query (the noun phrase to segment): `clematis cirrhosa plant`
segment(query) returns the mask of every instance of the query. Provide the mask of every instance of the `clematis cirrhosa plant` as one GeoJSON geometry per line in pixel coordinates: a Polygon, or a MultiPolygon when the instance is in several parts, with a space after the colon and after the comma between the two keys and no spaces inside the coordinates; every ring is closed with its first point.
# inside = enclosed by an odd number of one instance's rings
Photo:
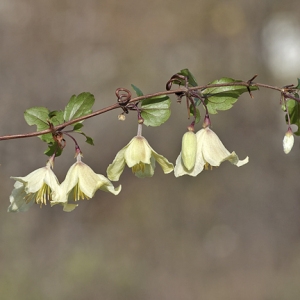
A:
{"type": "Polygon", "coordinates": [[[26,211],[35,203],[39,204],[40,206],[45,205],[52,200],[53,196],[59,193],[60,189],[59,183],[57,178],[52,170],[54,157],[51,157],[47,163],[45,167],[40,168],[32,172],[24,177],[10,177],[16,180],[13,191],[10,196],[10,200],[11,204],[8,208],[8,212],[17,212],[26,211]]]}
{"type": "Polygon", "coordinates": [[[154,173],[155,165],[155,160],[159,163],[163,170],[165,174],[172,172],[174,168],[173,164],[168,161],[165,157],[159,154],[150,146],[148,142],[141,134],[142,124],[138,124],[138,131],[137,136],[133,137],[129,143],[122,149],[118,152],[113,162],[108,166],[107,171],[108,178],[113,181],[118,181],[120,176],[124,170],[126,163],[129,168],[132,168],[132,172],[139,178],[152,177],[154,173]]]}
{"type": "MultiPolygon", "coordinates": [[[[174,172],[175,176],[178,177],[184,175],[196,176],[205,169],[208,169],[209,167],[218,166],[223,162],[227,160],[233,164],[239,167],[249,162],[249,158],[247,157],[243,160],[239,160],[239,159],[235,152],[230,153],[225,147],[216,134],[208,127],[202,129],[195,134],[196,138],[196,145],[193,144],[193,151],[189,148],[189,152],[194,152],[196,158],[193,166],[186,167],[184,161],[182,157],[182,153],[186,153],[188,151],[183,148],[176,161],[174,172]]],[[[184,147],[189,147],[189,143],[186,143],[181,146],[184,147]]]]}
{"type": "Polygon", "coordinates": [[[51,202],[51,205],[59,204],[63,205],[63,211],[69,212],[75,209],[79,205],[68,201],[77,201],[92,198],[98,189],[118,195],[121,190],[121,185],[116,188],[113,185],[105,176],[96,173],[87,165],[81,161],[81,154],[79,149],[76,154],[77,161],[71,166],[66,176],[65,180],[61,183],[60,194],[57,193],[51,202]]]}

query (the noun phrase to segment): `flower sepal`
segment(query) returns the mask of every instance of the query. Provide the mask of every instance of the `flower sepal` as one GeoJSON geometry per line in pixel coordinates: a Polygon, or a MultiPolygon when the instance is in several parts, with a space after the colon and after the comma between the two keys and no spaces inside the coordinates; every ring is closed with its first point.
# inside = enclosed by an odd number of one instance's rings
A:
{"type": "Polygon", "coordinates": [[[182,151],[179,155],[176,161],[174,172],[175,176],[178,177],[184,175],[196,176],[205,169],[209,169],[209,166],[213,167],[217,167],[223,162],[227,160],[238,167],[242,166],[248,162],[250,158],[246,157],[244,160],[240,160],[234,151],[231,153],[227,150],[216,134],[208,127],[202,129],[196,133],[197,142],[196,147],[196,159],[194,164],[189,170],[185,165],[182,155],[182,151]]]}
{"type": "Polygon", "coordinates": [[[123,148],[118,152],[113,162],[108,166],[107,171],[108,178],[113,181],[118,181],[127,163],[128,168],[132,168],[132,172],[139,178],[152,177],[154,173],[155,165],[155,161],[159,164],[165,174],[172,172],[174,168],[173,164],[168,161],[165,157],[159,154],[151,147],[146,139],[140,135],[133,137],[129,143],[123,148]]]}
{"type": "Polygon", "coordinates": [[[8,209],[9,212],[15,212],[26,211],[30,208],[32,204],[36,203],[40,205],[40,206],[45,205],[52,200],[53,195],[60,192],[60,186],[57,178],[51,168],[53,165],[53,158],[51,157],[47,163],[45,167],[40,168],[32,172],[24,177],[10,177],[16,180],[13,191],[10,196],[10,200],[11,204],[8,209]]]}
{"type": "Polygon", "coordinates": [[[81,161],[81,156],[79,153],[77,156],[77,162],[72,165],[69,170],[64,181],[61,184],[60,192],[54,195],[51,204],[52,206],[58,204],[63,205],[63,210],[68,212],[73,210],[79,205],[73,202],[86,199],[88,200],[92,198],[98,189],[117,195],[121,192],[121,185],[115,188],[111,182],[104,176],[100,174],[96,174],[90,167],[81,161]]]}

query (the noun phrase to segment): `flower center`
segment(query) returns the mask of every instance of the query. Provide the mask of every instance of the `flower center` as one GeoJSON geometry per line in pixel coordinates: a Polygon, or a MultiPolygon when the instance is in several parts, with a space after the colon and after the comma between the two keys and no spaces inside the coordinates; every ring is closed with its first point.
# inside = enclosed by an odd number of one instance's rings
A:
{"type": "Polygon", "coordinates": [[[82,192],[83,191],[79,188],[79,184],[77,183],[74,187],[71,192],[72,193],[71,198],[75,200],[74,201],[84,200],[85,199],[89,200],[90,198],[82,192]]]}
{"type": "Polygon", "coordinates": [[[34,200],[38,205],[39,203],[41,208],[43,204],[46,205],[47,203],[47,201],[51,201],[52,200],[51,193],[51,189],[48,185],[44,183],[42,187],[35,193],[29,193],[29,194],[25,196],[25,202],[28,203],[33,200],[34,200]]]}
{"type": "Polygon", "coordinates": [[[212,170],[213,168],[210,164],[206,162],[204,167],[205,169],[206,170],[210,170],[208,169],[212,170]]]}
{"type": "Polygon", "coordinates": [[[133,166],[132,168],[132,172],[134,173],[139,172],[139,171],[144,172],[145,166],[145,164],[141,162],[139,162],[139,163],[133,166]]]}

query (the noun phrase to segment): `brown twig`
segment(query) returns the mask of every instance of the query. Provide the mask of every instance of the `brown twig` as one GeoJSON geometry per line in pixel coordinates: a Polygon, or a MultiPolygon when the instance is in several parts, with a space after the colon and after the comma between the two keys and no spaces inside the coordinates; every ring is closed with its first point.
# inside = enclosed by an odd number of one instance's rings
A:
{"type": "MultiPolygon", "coordinates": [[[[297,89],[285,88],[281,88],[265,84],[259,83],[253,83],[252,81],[256,76],[247,82],[236,82],[216,84],[210,84],[201,86],[193,87],[182,87],[178,89],[164,91],[141,96],[133,98],[130,98],[131,96],[120,96],[118,92],[117,96],[118,96],[127,102],[126,106],[131,103],[135,103],[143,100],[149,98],[164,95],[176,94],[180,94],[184,93],[188,91],[198,90],[202,91],[208,88],[218,87],[235,86],[240,86],[249,87],[249,85],[269,89],[275,90],[285,94],[286,97],[300,102],[300,99],[289,94],[286,94],[287,91],[295,90],[297,89]],[[126,97],[126,99],[122,98],[126,97]]],[[[53,133],[53,131],[56,131],[73,124],[96,116],[113,110],[119,108],[124,109],[124,101],[117,101],[119,102],[89,114],[72,120],[64,123],[42,131],[22,134],[8,135],[0,136],[0,141],[5,140],[33,137],[49,133],[53,133]]],[[[119,91],[123,91],[128,92],[128,90],[120,88],[119,91]]],[[[169,85],[170,89],[172,87],[169,85]]]]}

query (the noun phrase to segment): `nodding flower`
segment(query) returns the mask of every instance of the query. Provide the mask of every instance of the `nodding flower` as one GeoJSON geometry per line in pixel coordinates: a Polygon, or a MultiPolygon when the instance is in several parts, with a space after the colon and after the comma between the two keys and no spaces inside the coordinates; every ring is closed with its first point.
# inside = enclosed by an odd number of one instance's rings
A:
{"type": "Polygon", "coordinates": [[[69,212],[76,208],[78,206],[77,201],[92,198],[98,189],[118,195],[121,190],[121,184],[119,187],[115,188],[111,182],[104,176],[100,174],[96,174],[90,167],[81,161],[81,154],[77,152],[77,160],[70,168],[67,174],[65,180],[61,184],[60,189],[60,193],[55,194],[52,201],[51,200],[51,205],[59,204],[63,205],[63,210],[69,212]]]}
{"type": "MultiPolygon", "coordinates": [[[[183,140],[181,153],[179,155],[177,159],[174,171],[174,175],[177,177],[184,175],[196,176],[205,169],[211,168],[215,166],[219,166],[223,162],[227,160],[233,164],[239,167],[249,162],[249,158],[247,157],[243,160],[239,160],[239,159],[235,152],[230,153],[225,147],[216,134],[208,127],[202,129],[195,134],[196,138],[196,145],[195,142],[195,137],[191,135],[188,139],[184,134],[184,137],[187,140],[183,140]]],[[[192,133],[188,132],[188,134],[194,134],[192,133]]]]}

